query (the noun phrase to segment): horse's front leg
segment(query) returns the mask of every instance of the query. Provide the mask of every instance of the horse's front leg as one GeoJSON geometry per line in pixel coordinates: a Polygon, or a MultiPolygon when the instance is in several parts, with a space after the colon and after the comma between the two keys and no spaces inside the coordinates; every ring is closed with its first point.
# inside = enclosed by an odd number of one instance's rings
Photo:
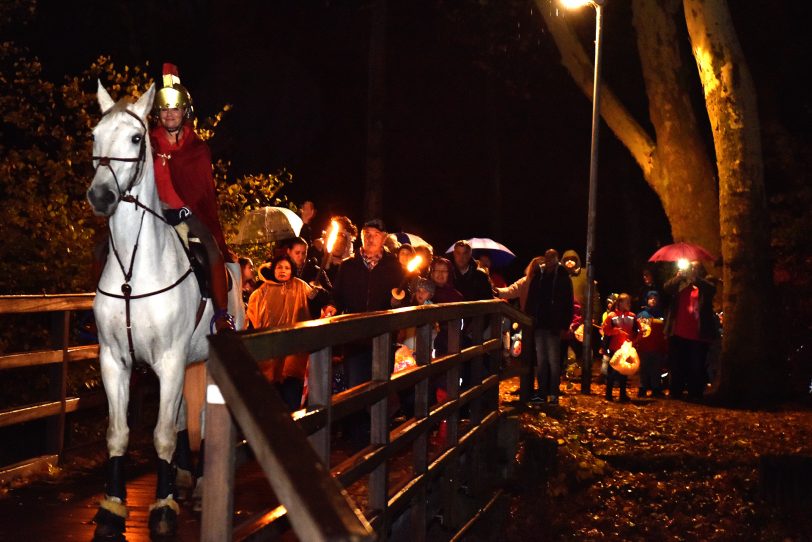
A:
{"type": "Polygon", "coordinates": [[[185,363],[185,359],[178,359],[173,356],[166,356],[153,367],[160,381],[160,403],[157,422],[154,432],[154,442],[158,458],[158,482],[156,490],[156,500],[150,507],[149,525],[151,534],[159,536],[171,536],[175,534],[180,507],[175,500],[175,468],[172,461],[175,450],[182,404],[182,393],[185,363]]]}
{"type": "Polygon", "coordinates": [[[185,399],[182,394],[177,425],[178,430],[177,433],[176,446],[173,459],[173,464],[177,467],[176,476],[176,487],[178,499],[183,500],[189,499],[194,488],[194,482],[191,445],[187,423],[188,409],[185,399]]]}
{"type": "Polygon", "coordinates": [[[109,348],[102,347],[99,358],[102,378],[108,402],[108,420],[107,441],[109,455],[105,497],[101,502],[94,520],[96,524],[95,537],[100,538],[114,537],[124,532],[127,513],[126,502],[126,491],[124,473],[124,456],[128,447],[129,431],[126,418],[130,389],[131,366],[113,355],[109,348]]]}

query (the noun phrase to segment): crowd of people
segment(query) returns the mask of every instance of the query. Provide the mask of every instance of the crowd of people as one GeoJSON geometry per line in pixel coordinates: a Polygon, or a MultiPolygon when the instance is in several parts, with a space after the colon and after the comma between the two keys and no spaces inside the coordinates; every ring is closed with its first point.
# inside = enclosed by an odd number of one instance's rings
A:
{"type": "MultiPolygon", "coordinates": [[[[616,358],[627,353],[626,342],[634,346],[640,362],[638,396],[664,397],[662,376],[667,368],[669,396],[701,399],[708,378],[706,355],[721,329],[712,304],[716,286],[698,261],[681,267],[660,286],[649,269],[644,272],[643,283],[634,296],[625,293],[610,295],[602,318],[597,284],[589,284],[577,251],[549,249],[530,261],[521,278],[508,285],[499,269],[494,269],[489,252],[475,254],[468,240],[457,241],[448,255],[434,254],[428,245],[400,243],[379,218],[364,221],[359,228],[346,215],[331,218],[335,231],[326,232],[313,201],[305,201],[300,208],[303,225],[299,236],[281,241],[257,270],[249,258],[239,258],[248,325],[256,330],[284,326],[314,318],[391,309],[399,306],[495,299],[517,300],[520,309],[535,319],[532,343],[536,358],[533,401],[558,403],[562,373],[571,350],[578,359],[584,325],[600,331],[593,355],[602,361],[608,401],[618,387],[619,401],[628,401],[627,375],[617,369],[616,358]],[[592,303],[593,322],[584,322],[586,304],[592,303]],[[360,247],[354,249],[360,233],[360,247]]],[[[168,223],[183,224],[201,241],[207,255],[206,273],[215,311],[210,324],[212,331],[234,330],[234,322],[226,307],[227,284],[223,264],[237,259],[225,244],[217,213],[209,150],[193,131],[191,98],[177,76],[177,67],[166,64],[163,86],[155,103],[156,126],[151,133],[156,183],[168,223]]],[[[300,408],[306,395],[307,353],[300,353],[261,362],[265,377],[277,384],[290,409],[300,408]]],[[[371,349],[367,344],[347,345],[343,351],[344,386],[351,387],[371,379],[371,349]]],[[[448,352],[448,323],[440,323],[432,341],[436,356],[448,352]]],[[[469,340],[463,332],[461,347],[469,340]]]]}
{"type": "MultiPolygon", "coordinates": [[[[656,284],[651,268],[644,269],[641,287],[633,295],[626,293],[608,295],[606,309],[601,315],[600,298],[596,283],[590,286],[577,251],[565,250],[562,258],[554,248],[531,260],[518,280],[506,285],[501,273],[480,257],[466,240],[457,241],[447,255],[434,255],[429,246],[400,243],[379,218],[367,221],[360,226],[360,245],[357,251],[354,246],[359,230],[347,216],[333,218],[340,228],[332,250],[325,253],[328,231],[313,226],[317,210],[311,201],[302,205],[303,236],[281,242],[261,278],[266,282],[251,294],[251,277],[247,279],[246,301],[249,324],[256,329],[296,323],[306,319],[389,309],[404,306],[492,299],[515,300],[521,310],[535,319],[532,347],[536,358],[532,402],[558,404],[562,377],[568,365],[581,366],[585,304],[591,302],[595,334],[594,359],[602,361],[600,380],[606,384],[605,399],[628,402],[628,376],[614,367],[625,342],[633,346],[639,361],[637,397],[663,398],[667,388],[670,396],[700,400],[709,378],[706,362],[709,347],[721,330],[712,306],[715,287],[698,261],[680,269],[662,285],[656,284]],[[293,272],[278,278],[273,268],[279,265],[293,272]],[[417,255],[421,258],[413,270],[409,267],[417,255]],[[266,311],[278,311],[271,318],[266,311]]],[[[344,386],[351,387],[371,379],[371,351],[367,345],[350,345],[344,349],[344,386]]],[[[296,371],[288,371],[289,360],[274,360],[281,366],[265,373],[281,387],[291,409],[300,407],[305,363],[299,360],[296,371]],[[296,377],[297,386],[287,382],[296,377]]],[[[448,353],[448,324],[441,322],[433,336],[434,356],[448,353]]],[[[460,346],[465,347],[469,338],[463,332],[460,346]]]]}

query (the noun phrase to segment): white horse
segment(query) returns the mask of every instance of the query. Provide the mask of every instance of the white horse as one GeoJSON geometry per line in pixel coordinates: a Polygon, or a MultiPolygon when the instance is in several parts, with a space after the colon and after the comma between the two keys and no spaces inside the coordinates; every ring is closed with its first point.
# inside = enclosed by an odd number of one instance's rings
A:
{"type": "MultiPolygon", "coordinates": [[[[118,536],[124,531],[126,512],[123,458],[128,446],[129,430],[126,419],[132,366],[136,360],[149,363],[160,381],[160,406],[154,434],[154,443],[159,460],[157,499],[150,511],[150,529],[153,534],[164,535],[174,533],[179,506],[174,498],[174,472],[171,464],[175,450],[177,432],[186,428],[186,416],[182,393],[186,364],[209,357],[207,336],[213,311],[211,300],[207,300],[202,317],[197,317],[202,298],[199,286],[193,275],[185,248],[176,230],[164,221],[154,180],[153,159],[148,135],[147,118],[152,106],[155,90],[154,85],[134,103],[126,99],[114,102],[99,81],[98,99],[103,115],[93,132],[93,158],[96,171],[86,196],[96,214],[109,217],[110,253],[100,279],[94,305],[100,348],[99,353],[102,377],[109,407],[107,442],[110,459],[106,493],[96,516],[96,537],[118,536]]],[[[234,315],[238,330],[243,326],[244,314],[239,285],[241,277],[229,263],[233,286],[229,294],[229,312],[234,315]]]]}

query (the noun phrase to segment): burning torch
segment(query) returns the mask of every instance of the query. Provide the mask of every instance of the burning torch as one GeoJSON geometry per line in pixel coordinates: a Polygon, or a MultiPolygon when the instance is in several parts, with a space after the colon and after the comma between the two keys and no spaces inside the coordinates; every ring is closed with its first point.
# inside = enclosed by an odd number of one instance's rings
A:
{"type": "Polygon", "coordinates": [[[323,257],[322,266],[323,269],[329,269],[331,262],[332,252],[338,236],[339,230],[339,223],[335,220],[331,220],[330,230],[328,236],[325,248],[325,252],[323,257]]]}
{"type": "Polygon", "coordinates": [[[399,301],[405,299],[405,289],[410,277],[420,266],[423,260],[422,255],[416,255],[411,259],[409,261],[406,267],[407,273],[398,288],[393,288],[391,292],[393,298],[399,301]]]}

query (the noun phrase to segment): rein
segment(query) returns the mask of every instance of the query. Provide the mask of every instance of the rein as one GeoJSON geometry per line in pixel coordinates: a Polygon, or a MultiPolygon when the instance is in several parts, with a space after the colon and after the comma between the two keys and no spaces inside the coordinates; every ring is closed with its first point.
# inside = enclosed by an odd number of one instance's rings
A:
{"type": "MultiPolygon", "coordinates": [[[[149,213],[167,225],[171,227],[166,218],[138,200],[137,196],[129,194],[141,174],[146,157],[146,145],[147,129],[143,121],[136,115],[130,111],[125,109],[126,113],[137,119],[144,129],[142,136],[140,149],[138,157],[130,158],[92,156],[92,159],[100,161],[96,168],[103,166],[107,167],[113,175],[119,195],[120,201],[131,203],[142,210],[137,236],[127,270],[118,252],[114,242],[111,227],[110,246],[124,277],[124,282],[121,286],[122,295],[105,291],[97,286],[97,292],[108,297],[125,300],[125,308],[126,327],[129,351],[134,366],[136,359],[132,332],[131,311],[131,300],[145,298],[164,293],[171,290],[181,284],[194,271],[191,266],[172,284],[158,290],[144,294],[132,295],[132,288],[130,281],[132,277],[135,259],[143,226],[145,215],[149,213]],[[125,191],[122,192],[115,172],[111,165],[111,161],[130,162],[137,162],[138,166],[125,191]]],[[[173,230],[178,237],[185,252],[189,255],[188,251],[180,238],[180,234],[173,227],[173,230]]],[[[108,114],[109,110],[102,115],[108,114]]]]}
{"type": "MultiPolygon", "coordinates": [[[[147,128],[142,119],[128,109],[122,110],[137,120],[144,130],[141,136],[139,152],[138,156],[126,158],[103,156],[92,156],[92,160],[98,160],[99,162],[95,169],[98,170],[99,167],[103,166],[107,167],[113,176],[120,199],[131,190],[137,180],[140,176],[146,157],[146,146],[147,128]],[[112,161],[125,162],[137,162],[137,167],[127,186],[127,188],[122,192],[116,173],[111,164],[112,161]]],[[[111,110],[102,113],[102,117],[108,114],[111,110]]]]}

